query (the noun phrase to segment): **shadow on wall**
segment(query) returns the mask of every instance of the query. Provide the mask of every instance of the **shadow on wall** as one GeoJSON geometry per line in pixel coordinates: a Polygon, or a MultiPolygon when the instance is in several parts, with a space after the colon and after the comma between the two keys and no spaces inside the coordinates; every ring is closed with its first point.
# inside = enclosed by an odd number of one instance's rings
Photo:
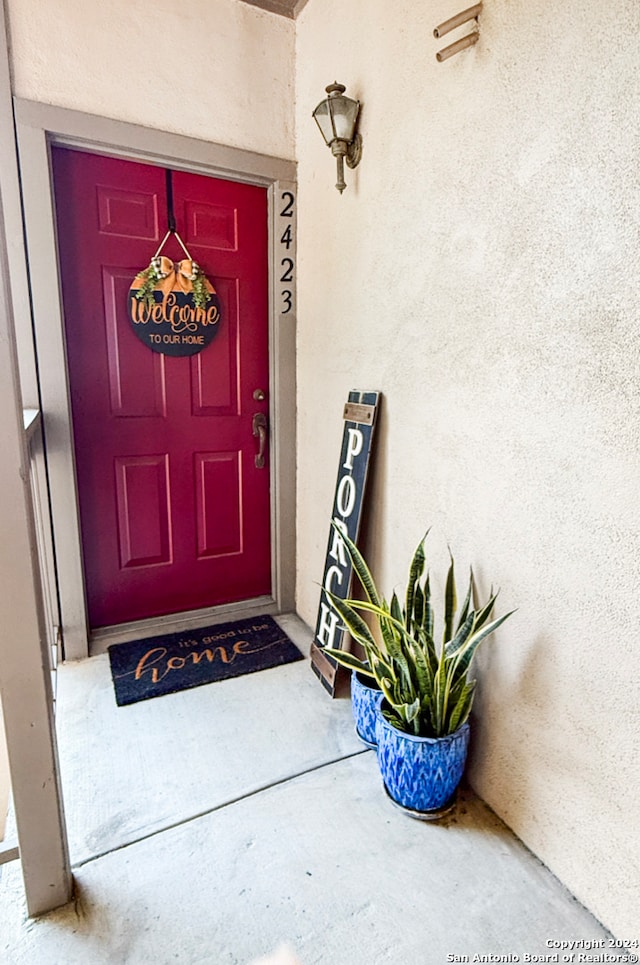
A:
{"type": "Polygon", "coordinates": [[[547,654],[552,652],[552,640],[540,633],[524,646],[519,645],[526,637],[515,635],[511,626],[511,641],[503,646],[520,646],[518,665],[502,663],[498,646],[500,639],[499,630],[493,647],[489,646],[477,656],[476,675],[478,681],[472,721],[469,755],[468,778],[473,789],[492,806],[490,788],[497,776],[517,772],[518,781],[509,787],[509,806],[499,814],[510,827],[519,828],[530,815],[535,803],[535,787],[548,780],[555,771],[565,771],[568,763],[564,756],[554,759],[552,750],[541,731],[539,747],[532,747],[530,742],[501,744],[500,734],[512,739],[521,729],[522,723],[532,716],[553,726],[554,710],[548,676],[550,666],[547,654]],[[521,748],[523,761],[531,762],[526,770],[520,761],[513,766],[521,748]],[[496,694],[502,694],[501,703],[491,696],[496,694]],[[484,780],[478,779],[482,772],[484,780]],[[492,743],[489,733],[494,735],[492,743]]]}
{"type": "Polygon", "coordinates": [[[381,542],[384,527],[379,524],[386,516],[389,481],[388,477],[389,449],[388,445],[389,433],[387,411],[387,402],[384,392],[381,392],[372,455],[367,483],[367,492],[363,504],[363,513],[361,523],[361,537],[358,541],[359,548],[375,573],[377,561],[383,557],[381,542]]]}

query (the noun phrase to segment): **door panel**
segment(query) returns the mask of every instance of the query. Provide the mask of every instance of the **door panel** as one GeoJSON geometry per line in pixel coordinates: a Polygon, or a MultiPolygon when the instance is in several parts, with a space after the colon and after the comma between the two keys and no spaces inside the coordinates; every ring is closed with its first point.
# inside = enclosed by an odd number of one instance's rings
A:
{"type": "Polygon", "coordinates": [[[191,401],[193,414],[199,416],[234,416],[239,414],[239,347],[238,310],[239,296],[236,279],[218,278],[216,282],[216,289],[226,310],[224,325],[216,336],[216,353],[208,354],[204,351],[190,357],[192,394],[191,401]],[[223,358],[225,365],[220,364],[223,358]]]}
{"type": "Polygon", "coordinates": [[[225,206],[208,203],[204,201],[186,200],[184,206],[184,217],[186,228],[186,245],[196,244],[219,250],[237,250],[238,246],[237,217],[237,209],[229,205],[225,206]]]}
{"type": "Polygon", "coordinates": [[[107,348],[107,359],[111,415],[121,417],[166,416],[165,356],[159,353],[151,352],[138,340],[137,346],[132,343],[129,329],[125,328],[120,317],[132,280],[129,272],[103,267],[103,293],[105,316],[105,329],[107,348]]]}
{"type": "Polygon", "coordinates": [[[171,532],[169,462],[167,454],[160,456],[145,456],[115,457],[116,483],[116,511],[120,541],[120,564],[121,568],[171,563],[173,558],[171,532]],[[144,513],[137,512],[137,507],[144,505],[144,513]]]}
{"type": "Polygon", "coordinates": [[[98,208],[98,229],[101,233],[112,234],[124,237],[152,240],[157,240],[159,219],[158,214],[158,195],[156,191],[150,192],[135,191],[128,188],[119,189],[113,186],[97,184],[95,189],[98,208]]]}
{"type": "Polygon", "coordinates": [[[241,464],[242,452],[227,452],[219,453],[211,452],[195,454],[196,504],[196,514],[198,530],[198,557],[203,557],[242,553],[242,506],[239,497],[242,472],[241,464]]]}
{"type": "MultiPolygon", "coordinates": [[[[208,347],[192,357],[169,357],[149,350],[133,333],[127,314],[127,293],[135,274],[149,262],[166,230],[166,172],[158,167],[54,147],[53,164],[67,352],[89,622],[93,628],[255,597],[271,593],[270,502],[268,458],[264,469],[256,468],[252,420],[254,412],[268,412],[268,401],[253,401],[254,389],[268,390],[267,202],[265,189],[174,171],[173,196],[177,230],[218,291],[223,313],[219,332],[208,347]]],[[[178,260],[184,255],[174,238],[162,252],[178,260]]]]}

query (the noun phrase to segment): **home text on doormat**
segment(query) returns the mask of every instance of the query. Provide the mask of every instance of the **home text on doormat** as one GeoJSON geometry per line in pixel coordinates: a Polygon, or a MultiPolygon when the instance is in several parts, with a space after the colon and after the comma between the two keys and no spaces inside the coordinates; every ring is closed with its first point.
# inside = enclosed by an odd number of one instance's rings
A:
{"type": "Polygon", "coordinates": [[[146,638],[138,641],[112,645],[108,649],[116,700],[119,706],[266,669],[303,659],[303,655],[270,615],[253,618],[177,633],[146,638]]]}

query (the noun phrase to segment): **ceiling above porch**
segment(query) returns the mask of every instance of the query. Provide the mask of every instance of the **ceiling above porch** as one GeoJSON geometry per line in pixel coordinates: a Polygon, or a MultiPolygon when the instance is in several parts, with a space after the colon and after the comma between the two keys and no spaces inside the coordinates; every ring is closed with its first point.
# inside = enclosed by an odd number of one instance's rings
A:
{"type": "Polygon", "coordinates": [[[306,4],[309,0],[242,0],[242,1],[288,18],[293,20],[306,4]]]}

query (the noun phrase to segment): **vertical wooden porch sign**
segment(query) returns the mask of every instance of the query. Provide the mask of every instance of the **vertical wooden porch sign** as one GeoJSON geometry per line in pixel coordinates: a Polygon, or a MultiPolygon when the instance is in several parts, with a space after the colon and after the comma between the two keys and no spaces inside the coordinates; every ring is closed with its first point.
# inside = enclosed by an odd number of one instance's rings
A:
{"type": "MultiPolygon", "coordinates": [[[[379,392],[363,392],[351,390],[344,408],[344,429],[332,515],[342,533],[357,541],[380,394],[379,392]]],[[[335,695],[338,667],[337,662],[322,652],[322,647],[342,648],[346,631],[342,629],[339,617],[330,604],[326,590],[343,599],[349,595],[352,573],[352,564],[339,533],[331,526],[328,542],[317,621],[310,654],[312,669],[331,696],[335,695]]]]}

